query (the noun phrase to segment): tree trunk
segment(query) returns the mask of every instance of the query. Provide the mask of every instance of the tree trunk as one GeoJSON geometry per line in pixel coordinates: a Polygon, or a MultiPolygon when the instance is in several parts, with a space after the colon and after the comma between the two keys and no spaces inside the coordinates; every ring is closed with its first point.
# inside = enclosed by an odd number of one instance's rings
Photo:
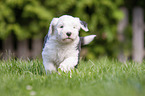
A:
{"type": "Polygon", "coordinates": [[[3,46],[2,44],[3,48],[3,59],[5,59],[6,60],[11,58],[15,56],[14,49],[14,43],[13,36],[11,35],[9,35],[8,38],[6,38],[3,42],[3,46]]]}
{"type": "Polygon", "coordinates": [[[124,17],[119,23],[117,27],[118,37],[119,42],[120,40],[120,47],[119,45],[120,50],[119,48],[120,51],[118,57],[119,61],[121,62],[125,62],[127,58],[124,54],[123,47],[124,46],[122,46],[125,41],[124,31],[126,27],[128,24],[128,10],[124,7],[121,8],[121,9],[124,15],[124,17]]]}
{"type": "Polygon", "coordinates": [[[42,39],[32,39],[32,51],[31,49],[32,55],[31,53],[32,58],[40,57],[39,58],[41,57],[42,47],[43,43],[42,45],[42,39]]]}
{"type": "Polygon", "coordinates": [[[18,41],[17,50],[17,54],[18,58],[25,59],[27,59],[29,56],[30,55],[29,46],[28,40],[20,40],[18,41]]]}
{"type": "Polygon", "coordinates": [[[136,7],[135,9],[134,7],[133,14],[133,60],[141,63],[143,59],[144,55],[144,15],[143,11],[140,7],[136,7]]]}

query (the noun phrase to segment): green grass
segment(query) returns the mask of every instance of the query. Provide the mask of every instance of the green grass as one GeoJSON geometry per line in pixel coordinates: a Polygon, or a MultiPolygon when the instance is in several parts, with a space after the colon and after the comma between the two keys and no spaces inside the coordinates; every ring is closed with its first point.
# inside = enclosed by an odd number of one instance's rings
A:
{"type": "Polygon", "coordinates": [[[24,60],[10,60],[6,61],[2,60],[0,62],[0,92],[1,96],[55,96],[144,96],[145,94],[145,63],[139,64],[132,62],[128,62],[125,64],[121,63],[116,60],[110,60],[106,58],[102,58],[102,59],[92,61],[90,60],[86,62],[82,61],[80,63],[78,67],[78,69],[76,69],[70,73],[63,73],[62,71],[60,76],[58,73],[49,74],[51,75],[46,75],[45,72],[42,62],[42,60],[38,60],[38,59],[30,61],[31,60],[22,61],[24,60]]]}

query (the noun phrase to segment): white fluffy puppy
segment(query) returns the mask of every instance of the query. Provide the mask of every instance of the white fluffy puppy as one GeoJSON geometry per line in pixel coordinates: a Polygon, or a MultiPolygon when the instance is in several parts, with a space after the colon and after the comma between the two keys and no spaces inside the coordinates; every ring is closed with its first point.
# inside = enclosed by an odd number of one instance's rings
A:
{"type": "Polygon", "coordinates": [[[47,72],[57,71],[58,67],[59,68],[64,72],[69,71],[75,67],[78,64],[79,60],[79,54],[81,49],[81,45],[85,45],[90,43],[94,38],[97,35],[92,35],[84,37],[79,37],[79,31],[81,27],[84,31],[88,31],[87,25],[84,21],[80,21],[80,19],[78,18],[67,15],[64,15],[58,18],[53,18],[53,20],[51,21],[48,33],[45,38],[43,51],[42,52],[43,63],[47,74],[47,72]]]}

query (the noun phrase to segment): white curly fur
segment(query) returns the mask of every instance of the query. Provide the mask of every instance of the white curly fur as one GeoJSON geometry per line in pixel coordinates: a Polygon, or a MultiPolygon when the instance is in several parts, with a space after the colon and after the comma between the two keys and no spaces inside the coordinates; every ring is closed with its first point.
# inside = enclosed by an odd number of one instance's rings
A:
{"type": "MultiPolygon", "coordinates": [[[[78,46],[80,43],[79,31],[81,27],[84,31],[88,31],[88,30],[87,26],[84,26],[84,25],[79,22],[81,22],[79,18],[73,17],[68,15],[64,15],[58,18],[53,18],[53,20],[51,22],[48,33],[45,39],[46,39],[45,42],[44,47],[42,53],[43,63],[47,74],[47,72],[57,71],[57,68],[59,68],[63,71],[65,72],[69,71],[75,67],[78,63],[79,53],[80,50],[79,50],[78,46]]],[[[84,37],[84,44],[87,44],[92,41],[95,36],[96,35],[92,35],[84,37]]]]}

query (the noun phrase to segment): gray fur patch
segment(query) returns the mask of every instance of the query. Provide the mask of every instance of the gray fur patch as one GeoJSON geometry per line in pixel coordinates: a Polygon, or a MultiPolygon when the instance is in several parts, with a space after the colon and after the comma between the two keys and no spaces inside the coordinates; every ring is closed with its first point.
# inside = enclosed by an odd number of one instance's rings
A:
{"type": "Polygon", "coordinates": [[[46,43],[49,38],[48,39],[48,34],[47,34],[44,39],[43,49],[46,43]]]}
{"type": "Polygon", "coordinates": [[[87,23],[84,21],[80,21],[81,24],[85,27],[87,27],[87,23]]]}
{"type": "Polygon", "coordinates": [[[77,49],[75,50],[79,50],[78,57],[78,61],[76,66],[75,67],[76,69],[79,63],[80,55],[81,47],[84,43],[84,37],[80,37],[79,44],[78,42],[77,49]]]}

